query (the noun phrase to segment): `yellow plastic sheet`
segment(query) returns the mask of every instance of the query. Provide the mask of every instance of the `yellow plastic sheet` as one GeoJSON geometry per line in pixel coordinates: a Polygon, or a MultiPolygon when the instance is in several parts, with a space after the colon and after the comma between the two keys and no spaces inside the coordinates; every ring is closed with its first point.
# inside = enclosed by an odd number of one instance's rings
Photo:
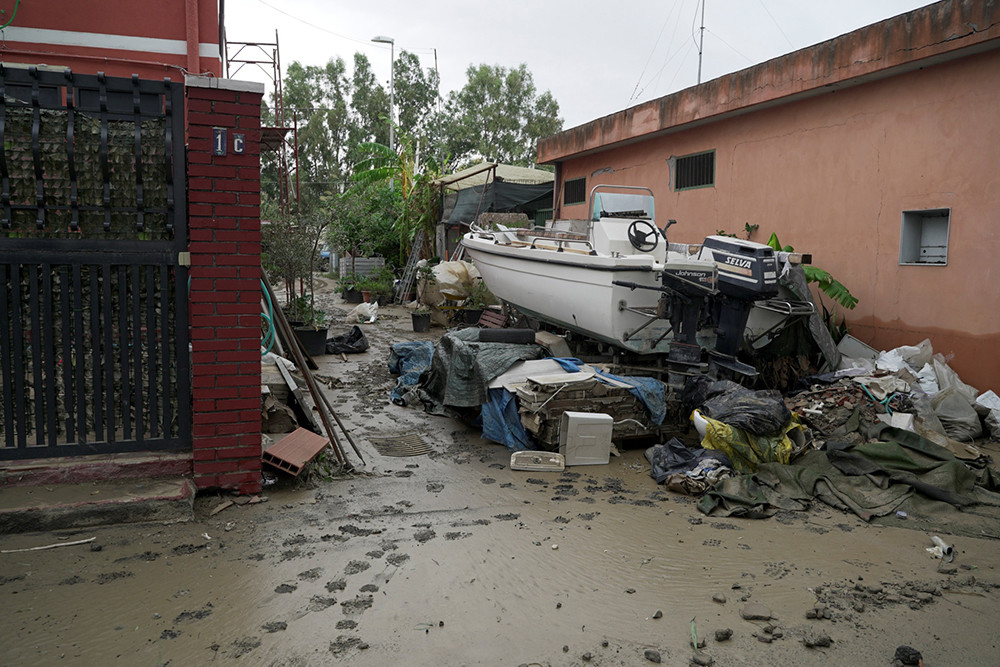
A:
{"type": "Polygon", "coordinates": [[[796,446],[805,442],[805,432],[795,413],[776,436],[759,436],[702,415],[707,423],[705,436],[701,442],[703,448],[724,451],[732,462],[734,470],[738,473],[755,473],[761,463],[772,462],[787,464],[792,453],[796,446]]]}

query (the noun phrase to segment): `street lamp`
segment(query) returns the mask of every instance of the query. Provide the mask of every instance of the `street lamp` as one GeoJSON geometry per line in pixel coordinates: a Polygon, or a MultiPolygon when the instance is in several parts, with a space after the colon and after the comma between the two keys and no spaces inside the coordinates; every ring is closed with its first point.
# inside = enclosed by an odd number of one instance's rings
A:
{"type": "Polygon", "coordinates": [[[394,38],[379,35],[372,38],[372,42],[390,45],[390,77],[389,82],[390,86],[389,127],[389,145],[390,149],[394,150],[393,105],[394,107],[394,86],[393,82],[394,66],[394,38]]]}

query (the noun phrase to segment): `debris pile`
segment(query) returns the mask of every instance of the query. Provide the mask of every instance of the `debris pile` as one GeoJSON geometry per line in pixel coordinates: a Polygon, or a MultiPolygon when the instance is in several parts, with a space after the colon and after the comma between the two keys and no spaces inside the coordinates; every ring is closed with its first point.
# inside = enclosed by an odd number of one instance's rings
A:
{"type": "Polygon", "coordinates": [[[567,411],[576,411],[611,415],[613,422],[612,441],[619,442],[628,438],[655,433],[656,426],[649,423],[649,412],[640,400],[631,393],[632,386],[624,382],[612,380],[608,383],[600,379],[592,373],[578,372],[527,378],[524,383],[515,386],[521,423],[540,448],[552,451],[559,449],[561,416],[567,411]]]}

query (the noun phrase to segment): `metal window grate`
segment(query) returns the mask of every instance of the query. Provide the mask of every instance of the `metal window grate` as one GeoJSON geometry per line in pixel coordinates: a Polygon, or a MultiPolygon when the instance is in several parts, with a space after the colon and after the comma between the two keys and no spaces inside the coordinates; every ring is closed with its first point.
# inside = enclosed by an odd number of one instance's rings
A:
{"type": "Polygon", "coordinates": [[[586,178],[579,178],[564,182],[564,205],[569,205],[583,203],[586,201],[586,178]]]}
{"type": "Polygon", "coordinates": [[[714,186],[715,151],[710,151],[678,158],[677,157],[675,171],[675,190],[679,190],[710,186],[714,186]]]}

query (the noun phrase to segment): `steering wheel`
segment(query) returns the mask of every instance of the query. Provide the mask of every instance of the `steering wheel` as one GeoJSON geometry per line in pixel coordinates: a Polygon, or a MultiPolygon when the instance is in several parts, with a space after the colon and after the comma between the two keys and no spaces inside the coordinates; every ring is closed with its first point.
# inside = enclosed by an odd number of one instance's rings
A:
{"type": "Polygon", "coordinates": [[[643,220],[634,220],[629,226],[627,232],[628,238],[632,246],[637,250],[641,252],[649,252],[653,250],[657,247],[660,235],[656,227],[650,222],[643,220]]]}

